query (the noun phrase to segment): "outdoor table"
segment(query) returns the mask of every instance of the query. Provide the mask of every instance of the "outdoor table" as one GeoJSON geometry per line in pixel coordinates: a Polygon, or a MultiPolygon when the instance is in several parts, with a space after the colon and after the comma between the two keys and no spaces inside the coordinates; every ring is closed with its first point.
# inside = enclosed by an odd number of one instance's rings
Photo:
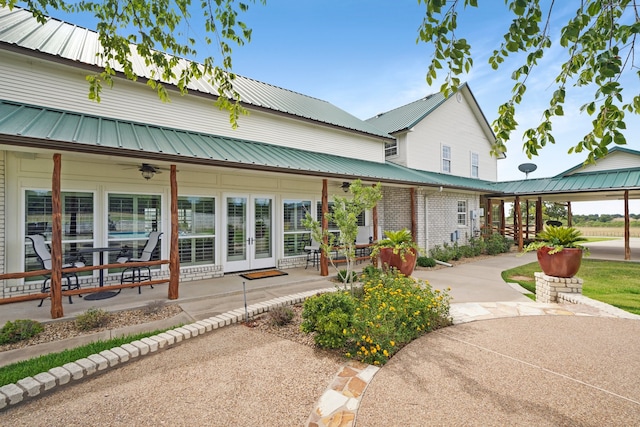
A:
{"type": "MultiPolygon", "coordinates": [[[[123,249],[119,247],[95,247],[91,248],[84,248],[77,251],[79,254],[87,253],[85,254],[98,252],[99,256],[99,265],[104,265],[104,252],[119,252],[123,249]]],[[[102,291],[90,294],[84,297],[85,300],[99,300],[113,297],[120,293],[119,289],[118,291],[102,291]]],[[[104,269],[99,269],[99,287],[104,287],[104,269]]]]}

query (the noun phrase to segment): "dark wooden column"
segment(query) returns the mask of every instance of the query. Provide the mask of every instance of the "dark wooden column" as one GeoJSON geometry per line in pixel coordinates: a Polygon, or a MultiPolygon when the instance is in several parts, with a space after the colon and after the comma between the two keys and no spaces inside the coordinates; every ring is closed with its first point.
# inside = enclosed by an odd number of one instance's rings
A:
{"type": "Polygon", "coordinates": [[[572,214],[571,203],[569,200],[567,203],[567,215],[568,227],[572,227],[572,214]]]}
{"type": "Polygon", "coordinates": [[[624,194],[624,236],[625,256],[624,260],[631,260],[630,241],[630,222],[629,213],[630,215],[629,208],[629,191],[625,189],[624,194]]]}
{"type": "Polygon", "coordinates": [[[411,220],[411,228],[412,238],[415,243],[417,240],[417,217],[416,208],[415,193],[415,189],[413,186],[410,190],[410,198],[411,220]]]}
{"type": "MultiPolygon", "coordinates": [[[[373,242],[377,242],[379,238],[378,233],[378,215],[377,204],[373,207],[372,211],[373,241],[373,242]]],[[[372,264],[376,267],[378,266],[378,257],[374,257],[376,258],[372,260],[372,264]]],[[[378,184],[374,184],[374,186],[376,185],[378,184]]]]}
{"type": "Polygon", "coordinates": [[[542,197],[538,197],[536,203],[536,235],[543,230],[543,223],[542,202],[542,197]]]}
{"type": "Polygon", "coordinates": [[[169,256],[170,279],[168,290],[168,299],[174,300],[179,298],[179,281],[180,273],[179,250],[179,242],[178,199],[177,173],[175,164],[170,166],[170,184],[171,198],[170,202],[171,220],[170,252],[169,256]]]}
{"type": "Polygon", "coordinates": [[[64,316],[62,304],[62,292],[61,288],[62,278],[62,260],[63,256],[62,249],[62,218],[61,195],[61,154],[55,153],[53,157],[52,190],[52,227],[51,250],[51,278],[50,280],[51,308],[50,312],[53,319],[59,318],[64,316]]]}
{"type": "MultiPolygon", "coordinates": [[[[327,179],[323,179],[322,196],[322,207],[321,226],[323,233],[328,229],[328,221],[326,215],[328,212],[328,184],[327,179]]],[[[326,255],[324,251],[321,251],[320,258],[320,268],[321,276],[328,276],[328,260],[326,255]]],[[[325,245],[328,244],[328,237],[324,235],[323,242],[325,245]]]]}
{"type": "Polygon", "coordinates": [[[522,225],[521,227],[522,221],[522,215],[520,205],[520,197],[516,196],[515,200],[514,223],[514,239],[518,238],[517,239],[518,245],[518,251],[522,251],[523,247],[523,240],[522,225]]]}
{"type": "Polygon", "coordinates": [[[526,237],[528,240],[529,236],[529,229],[530,225],[529,210],[530,205],[529,204],[529,199],[526,199],[526,225],[525,223],[526,237]]]}
{"type": "Polygon", "coordinates": [[[506,223],[505,212],[504,200],[500,200],[500,234],[504,236],[505,234],[506,223]]]}
{"type": "Polygon", "coordinates": [[[485,224],[488,228],[488,235],[491,235],[493,232],[493,224],[492,209],[493,203],[492,199],[488,198],[487,200],[486,198],[486,213],[485,218],[486,222],[485,224]]]}

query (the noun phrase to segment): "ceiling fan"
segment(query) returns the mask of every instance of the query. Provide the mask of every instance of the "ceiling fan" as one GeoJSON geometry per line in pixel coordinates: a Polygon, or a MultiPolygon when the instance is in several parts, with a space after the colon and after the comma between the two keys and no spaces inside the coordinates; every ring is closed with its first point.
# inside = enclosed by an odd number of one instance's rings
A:
{"type": "Polygon", "coordinates": [[[156,174],[162,173],[159,167],[157,166],[146,163],[143,163],[138,169],[141,173],[145,180],[150,180],[156,174]]]}

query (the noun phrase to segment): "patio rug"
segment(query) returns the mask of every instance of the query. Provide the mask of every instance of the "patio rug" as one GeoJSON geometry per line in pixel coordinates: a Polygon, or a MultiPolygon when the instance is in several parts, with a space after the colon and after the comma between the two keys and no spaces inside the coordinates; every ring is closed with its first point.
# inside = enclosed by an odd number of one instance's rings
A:
{"type": "Polygon", "coordinates": [[[288,275],[288,273],[277,270],[263,270],[265,271],[260,271],[242,274],[240,276],[249,280],[262,279],[262,278],[275,277],[279,276],[288,275]]]}

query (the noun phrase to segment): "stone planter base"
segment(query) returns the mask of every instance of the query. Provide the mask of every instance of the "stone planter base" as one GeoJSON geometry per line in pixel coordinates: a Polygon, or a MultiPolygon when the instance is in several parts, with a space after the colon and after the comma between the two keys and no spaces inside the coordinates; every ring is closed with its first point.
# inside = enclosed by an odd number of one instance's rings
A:
{"type": "Polygon", "coordinates": [[[541,272],[536,272],[534,273],[536,285],[536,301],[543,303],[554,303],[558,302],[558,293],[569,293],[582,294],[582,290],[583,280],[577,277],[565,278],[549,276],[541,272]]]}

